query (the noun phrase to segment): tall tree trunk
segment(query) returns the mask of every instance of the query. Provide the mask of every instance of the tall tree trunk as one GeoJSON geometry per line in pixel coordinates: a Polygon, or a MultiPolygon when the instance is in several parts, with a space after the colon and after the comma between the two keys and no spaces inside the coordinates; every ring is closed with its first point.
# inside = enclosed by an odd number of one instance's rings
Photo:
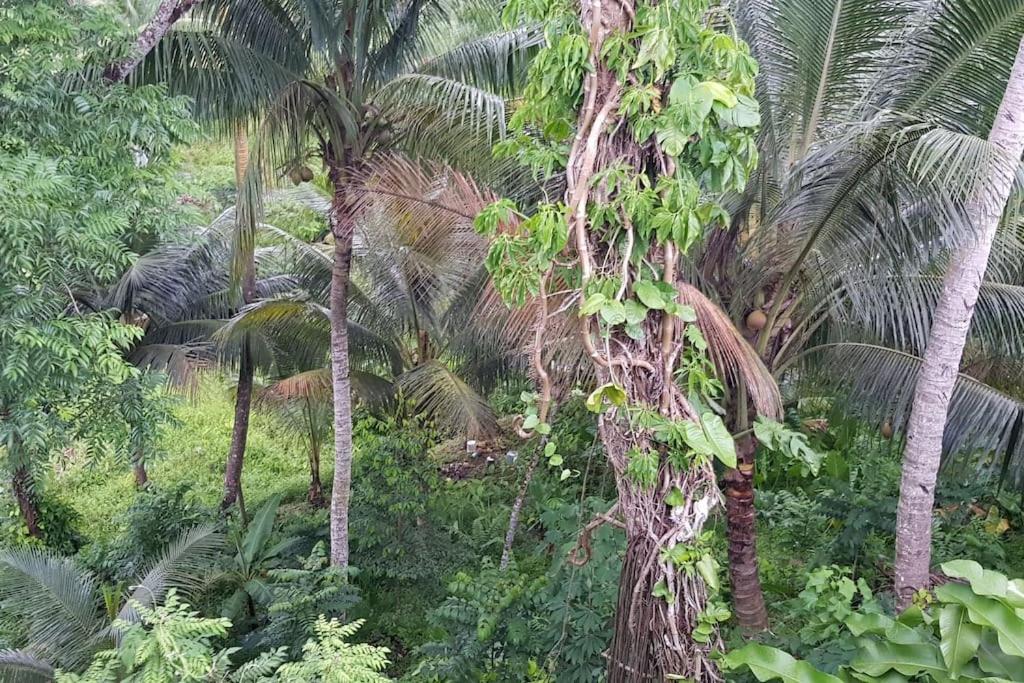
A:
{"type": "Polygon", "coordinates": [[[236,503],[240,497],[242,473],[250,415],[254,373],[252,360],[248,345],[248,337],[242,341],[242,348],[240,362],[231,442],[225,470],[224,493],[221,503],[221,509],[226,510],[236,503]]]}
{"type": "Polygon", "coordinates": [[[512,507],[499,566],[501,570],[506,570],[511,560],[511,553],[518,527],[520,515],[525,502],[529,487],[543,452],[543,442],[538,451],[530,461],[526,470],[517,495],[512,507]]]}
{"type": "Polygon", "coordinates": [[[897,521],[895,583],[898,605],[904,608],[910,603],[916,591],[929,586],[933,504],[942,447],[943,433],[963,351],[995,234],[1012,187],[1015,171],[1024,150],[1024,44],[1022,40],[1002,102],[988,140],[1004,157],[976,187],[965,207],[965,213],[973,220],[976,231],[973,240],[953,255],[935,311],[929,339],[915,389],[914,402],[907,430],[897,521]]]}
{"type": "Polygon", "coordinates": [[[740,627],[745,634],[751,634],[768,629],[768,620],[766,606],[758,573],[756,513],[753,482],[756,441],[752,436],[748,435],[737,440],[737,468],[728,470],[723,478],[729,543],[728,547],[729,571],[732,593],[733,609],[740,627]]]}
{"type": "Polygon", "coordinates": [[[331,503],[331,548],[330,557],[332,566],[347,567],[349,562],[349,539],[348,520],[350,503],[353,447],[352,440],[352,412],[348,347],[347,310],[348,287],[351,265],[354,224],[346,185],[347,177],[342,168],[331,168],[331,177],[334,187],[331,214],[331,228],[334,239],[334,257],[330,293],[331,350],[335,447],[335,464],[331,503]]]}
{"type": "MultiPolygon", "coordinates": [[[[242,472],[250,418],[254,379],[254,365],[250,347],[250,340],[247,333],[241,342],[238,378],[232,435],[225,471],[224,493],[221,503],[221,510],[227,510],[241,498],[242,472]]],[[[234,144],[236,187],[241,190],[248,164],[249,152],[245,129],[240,125],[236,128],[234,144]]],[[[244,305],[255,301],[255,264],[250,256],[242,281],[242,299],[244,305]]]]}
{"type": "Polygon", "coordinates": [[[325,503],[323,492],[323,487],[320,472],[320,447],[318,442],[314,442],[310,455],[310,483],[307,495],[307,501],[311,507],[318,508],[323,508],[325,503]]]}
{"type": "Polygon", "coordinates": [[[141,31],[130,53],[126,57],[108,65],[104,72],[104,77],[111,82],[120,82],[128,78],[141,62],[179,19],[183,16],[194,6],[199,4],[203,0],[162,0],[149,24],[141,31]]]}
{"type": "Polygon", "coordinates": [[[144,459],[144,455],[141,448],[137,448],[133,454],[132,465],[136,488],[140,490],[145,489],[148,485],[149,481],[144,459]]]}
{"type": "Polygon", "coordinates": [[[30,536],[39,539],[43,538],[42,530],[39,524],[39,513],[37,501],[32,490],[31,474],[25,466],[19,466],[14,469],[12,477],[12,486],[14,495],[17,502],[20,514],[30,536]]]}

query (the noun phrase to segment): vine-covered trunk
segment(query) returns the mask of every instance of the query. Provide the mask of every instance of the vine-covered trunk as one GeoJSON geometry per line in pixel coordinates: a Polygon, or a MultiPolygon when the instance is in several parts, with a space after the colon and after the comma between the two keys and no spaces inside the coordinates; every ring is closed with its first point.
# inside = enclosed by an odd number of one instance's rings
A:
{"type": "Polygon", "coordinates": [[[352,413],[347,318],[348,286],[351,266],[354,222],[346,185],[347,178],[342,168],[331,168],[331,177],[334,187],[331,212],[331,227],[334,243],[330,300],[331,348],[335,450],[335,462],[330,513],[331,565],[347,567],[349,562],[349,531],[348,526],[351,486],[353,447],[352,438],[352,413]]]}
{"type": "Polygon", "coordinates": [[[526,497],[536,469],[539,463],[541,455],[540,449],[530,461],[525,472],[517,495],[515,499],[511,511],[499,566],[501,570],[506,570],[511,560],[512,548],[518,528],[521,513],[525,503],[526,497]]]}
{"type": "Polygon", "coordinates": [[[19,466],[14,469],[12,476],[12,487],[22,520],[25,524],[28,532],[33,538],[42,539],[43,535],[40,525],[40,518],[38,506],[32,487],[31,474],[25,466],[19,466]]]}
{"type": "Polygon", "coordinates": [[[734,611],[741,630],[747,635],[765,630],[768,626],[767,612],[758,572],[756,514],[753,482],[756,441],[750,434],[739,439],[737,443],[737,467],[729,469],[723,478],[729,543],[728,547],[729,571],[734,611]]]}
{"type": "Polygon", "coordinates": [[[1017,167],[1024,151],[1024,43],[1023,39],[988,140],[1001,157],[978,183],[964,210],[975,226],[974,239],[953,255],[934,314],[931,331],[916,385],[912,411],[908,424],[897,517],[895,586],[899,607],[908,606],[917,590],[928,587],[930,574],[932,522],[935,489],[941,456],[943,434],[963,352],[995,234],[1012,188],[1017,167]]]}

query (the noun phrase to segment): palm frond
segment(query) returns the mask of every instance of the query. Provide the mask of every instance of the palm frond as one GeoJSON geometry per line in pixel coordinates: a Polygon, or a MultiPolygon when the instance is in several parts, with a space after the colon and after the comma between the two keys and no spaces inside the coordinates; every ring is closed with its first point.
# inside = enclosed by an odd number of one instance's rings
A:
{"type": "Polygon", "coordinates": [[[27,652],[20,650],[2,649],[0,653],[0,679],[10,683],[48,683],[54,680],[56,671],[49,663],[27,652]]]}
{"type": "Polygon", "coordinates": [[[680,302],[694,308],[697,316],[697,324],[708,344],[708,353],[717,371],[717,376],[732,388],[744,387],[757,414],[779,421],[782,416],[782,400],[775,379],[726,313],[716,305],[695,287],[686,283],[678,283],[680,302]]]}
{"type": "Polygon", "coordinates": [[[471,437],[484,437],[499,432],[496,418],[487,401],[453,371],[439,361],[431,361],[416,367],[399,377],[397,382],[404,396],[415,405],[417,412],[428,416],[442,430],[471,437]]]}
{"type": "MultiPolygon", "coordinates": [[[[912,408],[917,375],[922,361],[919,357],[887,347],[863,343],[841,342],[811,347],[802,354],[805,372],[816,381],[836,388],[851,412],[870,422],[890,421],[899,431],[906,425],[912,408]]],[[[1024,446],[1012,439],[1015,425],[1024,411],[1024,404],[962,373],[954,388],[943,438],[944,467],[953,457],[993,453],[998,454],[987,474],[993,480],[999,478],[1004,457],[1010,479],[1017,485],[1024,483],[1024,446]]]]}
{"type": "Polygon", "coordinates": [[[0,605],[5,613],[15,618],[32,653],[63,668],[77,669],[87,664],[93,653],[103,644],[105,624],[102,618],[102,604],[96,579],[91,573],[76,566],[70,558],[59,557],[50,551],[36,548],[0,550],[0,605]]]}
{"type": "Polygon", "coordinates": [[[169,590],[174,589],[186,596],[193,595],[205,585],[203,578],[213,561],[224,548],[224,537],[214,524],[204,524],[185,531],[162,552],[161,556],[154,561],[147,572],[133,589],[130,598],[121,609],[118,618],[125,621],[136,621],[139,616],[132,604],[136,603],[148,606],[154,606],[160,603],[169,590]]]}

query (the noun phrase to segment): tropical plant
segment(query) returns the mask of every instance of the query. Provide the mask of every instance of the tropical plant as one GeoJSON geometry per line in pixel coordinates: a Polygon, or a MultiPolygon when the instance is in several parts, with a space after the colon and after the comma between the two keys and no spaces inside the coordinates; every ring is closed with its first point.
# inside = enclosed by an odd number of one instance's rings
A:
{"type": "Polygon", "coordinates": [[[212,578],[211,583],[232,586],[234,590],[222,606],[221,615],[233,621],[236,626],[250,626],[257,616],[257,605],[265,606],[271,603],[274,597],[267,580],[267,570],[289,550],[296,545],[298,539],[288,538],[270,545],[274,522],[281,500],[279,493],[267,500],[253,516],[251,523],[247,527],[234,529],[230,536],[235,552],[227,569],[212,578]]]}
{"type": "Polygon", "coordinates": [[[31,536],[43,536],[33,487],[39,479],[36,464],[53,450],[94,427],[76,411],[136,376],[120,355],[139,335],[138,328],[125,324],[109,311],[82,309],[79,297],[111,283],[134,258],[132,248],[167,231],[178,219],[167,163],[171,145],[193,133],[184,98],[168,97],[164,87],[149,86],[132,90],[100,83],[93,75],[118,27],[108,14],[93,7],[40,0],[5,8],[0,21],[5,47],[0,59],[4,82],[0,113],[5,122],[0,196],[4,209],[5,238],[0,253],[0,416],[0,439],[22,517],[31,536]]]}
{"type": "Polygon", "coordinates": [[[152,608],[174,589],[186,596],[203,587],[205,572],[222,549],[223,537],[211,526],[198,526],[184,533],[153,560],[146,573],[131,586],[101,584],[94,574],[77,566],[72,559],[58,556],[50,551],[36,548],[10,549],[0,552],[0,600],[5,618],[15,621],[19,635],[14,648],[0,652],[0,668],[6,680],[51,680],[55,669],[83,670],[95,654],[107,648],[120,637],[115,621],[134,623],[141,619],[137,607],[152,608]]]}
{"type": "Polygon", "coordinates": [[[942,564],[943,573],[955,580],[938,587],[935,592],[935,602],[924,609],[915,605],[895,619],[878,612],[856,612],[846,617],[844,624],[857,643],[851,659],[834,674],[820,671],[807,662],[795,659],[787,653],[764,645],[751,643],[724,656],[724,665],[731,670],[750,670],[758,681],[784,680],[796,683],[837,683],[850,677],[857,680],[911,680],[932,681],[964,680],[1012,681],[1018,678],[1024,664],[1024,622],[1018,611],[1024,606],[1024,581],[1007,579],[1005,575],[984,568],[972,561],[957,560],[942,564]]]}
{"type": "MultiPolygon", "coordinates": [[[[964,184],[971,188],[963,209],[976,229],[973,241],[968,241],[951,254],[950,266],[943,280],[942,291],[937,301],[909,418],[898,512],[895,568],[897,597],[902,607],[909,604],[915,592],[927,586],[930,578],[932,512],[935,488],[942,455],[942,435],[971,323],[995,238],[1014,185],[1024,149],[1024,124],[1016,114],[1024,104],[1024,39],[1023,35],[1005,92],[987,141],[991,160],[975,167],[976,176],[964,184]]],[[[960,139],[957,144],[966,146],[972,141],[960,139]]],[[[1016,215],[1015,207],[1010,207],[1010,215],[1016,215]]]]}
{"type": "Polygon", "coordinates": [[[522,69],[524,50],[536,42],[536,31],[524,29],[490,33],[465,31],[471,38],[461,43],[462,31],[450,31],[448,18],[461,15],[474,30],[483,28],[473,20],[494,22],[493,12],[472,12],[471,2],[448,4],[437,0],[379,3],[362,0],[353,4],[329,0],[306,3],[273,2],[259,7],[230,0],[206,0],[164,37],[137,72],[143,77],[169,81],[172,91],[193,95],[199,113],[224,121],[256,117],[261,123],[241,204],[234,273],[237,283],[253,249],[253,234],[261,219],[260,186],[269,166],[300,168],[310,156],[323,161],[333,193],[330,225],[334,246],[330,299],[335,422],[335,481],[332,490],[332,562],[348,564],[348,508],[351,485],[351,419],[347,307],[357,196],[352,182],[374,155],[398,149],[468,160],[487,158],[478,151],[504,127],[504,108],[500,94],[510,91],[522,69]]]}
{"type": "Polygon", "coordinates": [[[608,681],[679,677],[703,681],[718,678],[712,652],[720,645],[717,623],[730,615],[716,600],[717,569],[703,525],[720,498],[715,480],[714,461],[736,467],[735,445],[716,408],[722,398],[722,383],[715,378],[706,329],[714,331],[720,358],[729,360],[737,377],[751,378],[739,392],[763,413],[780,414],[774,383],[759,383],[764,371],[732,327],[717,324],[725,316],[695,287],[678,282],[692,246],[729,218],[720,202],[725,192],[741,192],[758,159],[754,133],[760,122],[754,91],[756,65],[743,42],[717,28],[725,9],[705,2],[623,2],[598,8],[511,3],[506,14],[545,22],[547,43],[533,62],[525,98],[513,118],[515,136],[498,151],[516,156],[542,175],[565,174],[563,201],[543,202],[528,211],[505,199],[480,213],[477,227],[493,239],[487,262],[498,291],[513,305],[537,297],[533,366],[539,388],[522,426],[538,434],[549,461],[561,462],[557,444],[548,439],[553,388],[543,343],[550,312],[562,302],[547,294],[566,290],[581,319],[579,345],[589,357],[596,381],[586,405],[601,417],[601,442],[617,480],[618,503],[593,521],[624,524],[626,541],[613,639],[608,651],[608,681]]]}

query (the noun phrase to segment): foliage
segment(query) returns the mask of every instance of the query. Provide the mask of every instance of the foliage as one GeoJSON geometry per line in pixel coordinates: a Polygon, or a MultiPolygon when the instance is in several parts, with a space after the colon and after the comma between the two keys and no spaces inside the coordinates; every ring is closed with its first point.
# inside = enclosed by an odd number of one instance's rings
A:
{"type": "Polygon", "coordinates": [[[108,400],[106,392],[135,376],[120,354],[139,336],[139,328],[121,323],[110,311],[88,309],[78,302],[113,279],[133,258],[132,248],[169,230],[179,218],[172,209],[174,193],[167,164],[171,145],[193,133],[184,99],[167,97],[165,88],[153,86],[131,90],[100,81],[97,71],[118,28],[108,15],[89,6],[42,0],[7,6],[0,16],[0,34],[6,47],[0,56],[4,82],[0,111],[5,124],[0,146],[0,202],[4,207],[5,238],[0,256],[0,436],[9,467],[27,473],[53,449],[104,426],[89,419],[91,404],[108,400]]]}
{"type": "MultiPolygon", "coordinates": [[[[1024,605],[1024,581],[1007,579],[1005,575],[984,568],[974,561],[957,560],[944,563],[941,568],[953,581],[940,585],[924,607],[915,605],[895,619],[878,612],[857,611],[844,618],[845,627],[856,639],[856,648],[840,670],[858,680],[905,679],[940,682],[950,680],[1014,680],[1024,665],[1024,620],[1018,612],[1024,605]]],[[[838,682],[843,679],[819,671],[805,662],[801,662],[778,650],[754,644],[727,654],[723,660],[730,669],[750,669],[759,681],[782,680],[812,683],[838,682]]]]}

